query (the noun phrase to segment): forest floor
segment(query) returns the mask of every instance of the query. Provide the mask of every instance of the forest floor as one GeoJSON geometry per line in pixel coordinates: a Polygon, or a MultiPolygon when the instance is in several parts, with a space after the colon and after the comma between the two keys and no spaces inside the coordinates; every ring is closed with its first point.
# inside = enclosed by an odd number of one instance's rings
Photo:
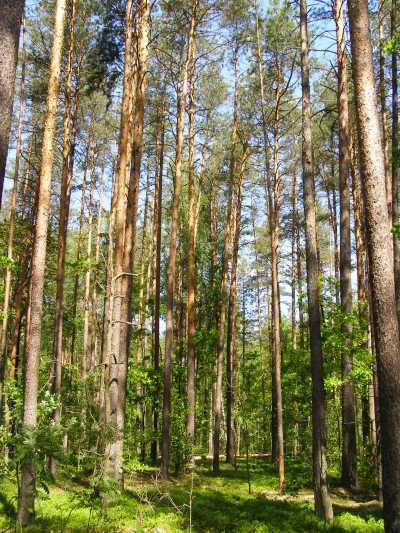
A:
{"type": "MultiPolygon", "coordinates": [[[[275,471],[267,457],[252,457],[248,471],[244,458],[238,461],[236,468],[223,463],[220,476],[211,475],[209,460],[204,459],[196,462],[195,474],[173,478],[169,483],[158,480],[155,471],[149,468],[128,478],[126,490],[113,498],[106,511],[102,510],[100,500],[84,480],[67,476],[45,490],[39,490],[36,507],[36,524],[24,531],[30,532],[69,533],[170,533],[181,532],[204,533],[300,533],[304,532],[355,533],[380,533],[384,532],[381,506],[372,496],[364,495],[351,497],[339,488],[335,488],[335,478],[332,479],[332,495],[335,514],[334,523],[328,526],[317,519],[313,513],[312,491],[309,485],[309,466],[291,461],[287,461],[287,495],[279,498],[275,471]],[[249,494],[249,473],[251,490],[249,494]]],[[[16,485],[11,480],[3,480],[0,484],[0,533],[15,532],[16,485]]]]}

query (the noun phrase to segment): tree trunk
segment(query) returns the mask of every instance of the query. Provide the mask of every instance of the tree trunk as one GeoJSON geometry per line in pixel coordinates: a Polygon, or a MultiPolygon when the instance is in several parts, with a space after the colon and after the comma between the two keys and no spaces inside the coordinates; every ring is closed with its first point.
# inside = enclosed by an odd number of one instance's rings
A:
{"type": "MultiPolygon", "coordinates": [[[[392,225],[395,226],[399,221],[399,130],[398,123],[399,119],[398,102],[398,85],[397,56],[398,52],[395,45],[392,55],[392,149],[392,225]]],[[[395,232],[393,235],[394,269],[396,296],[397,313],[400,321],[400,244],[395,232]]],[[[397,36],[397,0],[392,0],[391,9],[391,35],[393,39],[397,36]]]]}
{"type": "Polygon", "coordinates": [[[235,394],[235,377],[237,334],[237,276],[238,260],[239,242],[241,227],[242,194],[244,173],[247,160],[247,146],[242,156],[242,160],[236,195],[235,206],[235,219],[233,224],[232,239],[232,260],[227,323],[227,363],[226,372],[227,376],[226,401],[226,462],[233,465],[235,455],[233,433],[233,418],[235,394]]]}
{"type": "Polygon", "coordinates": [[[216,361],[214,369],[213,410],[213,473],[218,475],[220,468],[220,437],[223,405],[222,390],[225,337],[226,308],[229,295],[228,286],[228,270],[231,257],[231,247],[233,216],[233,197],[236,186],[237,148],[238,143],[237,126],[238,98],[237,77],[238,45],[236,41],[233,58],[234,76],[235,83],[233,108],[233,118],[230,159],[228,193],[226,223],[224,234],[223,255],[221,277],[221,286],[219,296],[219,313],[217,331],[217,340],[216,361]]]}
{"type": "MultiPolygon", "coordinates": [[[[90,140],[87,145],[85,153],[83,178],[81,188],[81,202],[79,220],[79,229],[76,249],[76,264],[79,266],[82,250],[83,230],[84,222],[85,200],[87,181],[87,175],[89,160],[90,140]]],[[[71,364],[75,363],[75,359],[76,327],[76,317],[77,309],[80,275],[78,271],[75,275],[73,297],[72,324],[73,330],[72,328],[70,351],[71,364]]],[[[78,365],[78,375],[81,373],[78,365]]]]}
{"type": "Polygon", "coordinates": [[[97,334],[98,324],[97,294],[98,274],[100,258],[101,240],[101,232],[103,220],[103,208],[104,186],[104,167],[105,163],[103,160],[99,181],[99,195],[97,207],[96,239],[95,249],[93,281],[91,302],[92,318],[91,358],[90,365],[93,372],[99,363],[97,354],[98,350],[98,338],[97,334]]]}
{"type": "Polygon", "coordinates": [[[196,260],[195,256],[196,248],[196,210],[195,159],[195,76],[195,51],[194,51],[190,67],[189,115],[189,149],[188,164],[189,168],[188,187],[188,214],[189,218],[188,239],[188,272],[187,317],[187,417],[186,430],[189,449],[190,447],[189,456],[187,459],[188,464],[192,469],[194,439],[195,431],[195,366],[196,362],[195,345],[196,323],[195,303],[196,287],[196,260]]]}
{"type": "MultiPolygon", "coordinates": [[[[336,28],[338,67],[338,104],[339,126],[339,181],[340,203],[340,285],[341,307],[343,314],[348,316],[352,313],[351,256],[350,205],[349,173],[350,169],[350,148],[348,92],[344,13],[344,3],[340,0],[335,0],[334,13],[336,28]]],[[[351,344],[352,325],[350,321],[345,321],[343,328],[346,346],[342,355],[342,432],[343,436],[342,455],[342,467],[341,480],[344,487],[351,489],[357,487],[357,459],[356,436],[356,420],[354,386],[349,376],[353,367],[351,344]]]]}
{"type": "MultiPolygon", "coordinates": [[[[158,172],[155,193],[157,200],[156,208],[157,218],[157,230],[155,254],[155,268],[154,291],[154,304],[152,328],[152,338],[153,366],[158,380],[160,367],[160,314],[161,292],[161,243],[162,221],[163,176],[164,168],[164,155],[165,119],[164,115],[165,111],[165,99],[163,99],[161,114],[160,139],[158,149],[159,153],[158,158],[158,172]]],[[[151,444],[151,453],[152,463],[156,465],[158,458],[158,422],[159,414],[158,399],[156,398],[153,404],[153,436],[151,444]]],[[[157,381],[157,387],[156,391],[159,392],[160,387],[157,381]]]]}
{"type": "Polygon", "coordinates": [[[392,533],[400,531],[400,447],[400,362],[399,358],[400,348],[399,328],[396,309],[393,249],[390,222],[387,211],[385,182],[384,152],[382,143],[375,85],[367,0],[348,0],[354,83],[360,151],[361,171],[362,176],[366,222],[370,283],[371,289],[375,339],[377,354],[383,476],[383,488],[385,531],[392,533]]]}
{"type": "Polygon", "coordinates": [[[108,450],[107,472],[117,483],[123,489],[123,436],[125,420],[125,407],[129,344],[131,325],[131,302],[133,267],[135,247],[137,207],[142,150],[144,107],[144,94],[146,83],[147,48],[149,36],[149,24],[150,4],[145,0],[137,3],[135,20],[136,40],[134,48],[132,36],[133,4],[132,0],[128,0],[126,7],[125,28],[126,36],[123,98],[120,130],[118,163],[117,167],[115,193],[115,259],[113,285],[113,304],[110,371],[109,378],[110,411],[111,421],[115,434],[108,450]],[[126,171],[132,161],[129,180],[128,191],[126,191],[127,176],[126,171]],[[131,120],[133,99],[135,99],[135,113],[131,120]]]}
{"type": "Polygon", "coordinates": [[[0,101],[0,209],[2,205],[2,198],[9,142],[9,138],[12,119],[12,114],[13,100],[15,89],[15,82],[20,31],[25,5],[25,0],[0,0],[0,78],[0,92],[1,96],[0,101]]]}
{"type": "MultiPolygon", "coordinates": [[[[21,73],[21,78],[19,90],[19,113],[17,135],[15,165],[12,188],[7,249],[7,257],[9,264],[6,269],[6,273],[4,287],[4,297],[2,313],[3,317],[0,333],[0,386],[2,387],[0,400],[2,409],[4,405],[3,394],[3,389],[7,372],[8,357],[7,356],[7,339],[12,279],[11,265],[13,261],[14,247],[14,239],[16,218],[17,198],[18,186],[20,170],[20,164],[22,152],[22,132],[25,109],[25,49],[24,44],[25,26],[23,26],[22,44],[21,73]]],[[[2,412],[0,415],[0,422],[2,419],[2,412]]]]}
{"type": "Polygon", "coordinates": [[[377,21],[378,23],[379,45],[379,90],[380,108],[382,119],[382,138],[384,149],[385,175],[386,193],[389,217],[391,218],[392,214],[392,190],[391,177],[389,169],[389,157],[388,134],[388,123],[386,103],[386,93],[385,70],[385,53],[384,48],[385,44],[384,25],[384,4],[385,0],[379,0],[377,21]]]}
{"type": "Polygon", "coordinates": [[[92,144],[90,159],[90,181],[89,198],[87,232],[86,266],[84,280],[83,313],[83,339],[82,362],[82,377],[84,381],[87,377],[87,373],[91,371],[90,364],[90,348],[89,337],[90,333],[89,329],[90,309],[90,297],[91,275],[92,247],[93,225],[94,190],[95,182],[95,146],[92,144]]]}
{"type": "MultiPolygon", "coordinates": [[[[45,273],[48,223],[50,203],[51,181],[54,152],[54,144],[62,52],[63,44],[66,0],[57,0],[55,10],[55,21],[51,54],[49,78],[39,180],[39,198],[34,237],[32,257],[30,297],[31,312],[28,328],[29,334],[26,345],[25,363],[23,414],[23,425],[30,431],[34,431],[37,420],[37,402],[40,354],[41,326],[43,307],[43,293],[45,273]]],[[[35,481],[35,460],[29,452],[22,462],[17,519],[19,524],[22,528],[34,520],[35,481]]]]}
{"type": "Polygon", "coordinates": [[[327,476],[326,443],[325,410],[325,400],[322,359],[321,332],[320,299],[318,284],[319,268],[317,250],[314,173],[311,116],[309,50],[307,10],[307,0],[300,0],[301,59],[303,140],[302,149],[303,179],[303,196],[305,224],[306,256],[308,295],[308,304],[310,339],[312,382],[312,440],[314,503],[316,514],[327,521],[331,521],[333,517],[332,505],[329,494],[327,476]]]}
{"type": "Polygon", "coordinates": [[[185,109],[186,105],[189,68],[192,60],[194,49],[196,19],[198,0],[192,0],[192,10],[190,26],[188,36],[187,52],[182,75],[182,83],[177,105],[176,145],[175,168],[175,175],[171,218],[170,239],[167,273],[167,298],[165,348],[165,353],[163,375],[163,411],[162,434],[162,457],[161,474],[164,479],[168,478],[169,458],[170,451],[169,446],[172,376],[172,363],[173,341],[174,334],[173,329],[174,300],[175,284],[177,239],[178,224],[180,201],[181,183],[184,131],[185,109]]]}
{"type": "MultiPolygon", "coordinates": [[[[65,87],[65,108],[63,130],[63,159],[58,238],[58,246],[56,272],[55,335],[54,343],[53,388],[58,401],[61,402],[62,362],[63,338],[64,285],[65,281],[65,263],[68,225],[74,158],[74,147],[76,132],[75,126],[78,101],[76,97],[72,106],[73,76],[73,58],[75,43],[76,0],[72,0],[69,15],[70,19],[68,44],[67,69],[65,87]]],[[[49,460],[49,468],[50,474],[54,479],[56,475],[56,462],[52,456],[49,460]]],[[[61,419],[61,405],[54,408],[53,417],[54,423],[58,424],[61,419]]]]}

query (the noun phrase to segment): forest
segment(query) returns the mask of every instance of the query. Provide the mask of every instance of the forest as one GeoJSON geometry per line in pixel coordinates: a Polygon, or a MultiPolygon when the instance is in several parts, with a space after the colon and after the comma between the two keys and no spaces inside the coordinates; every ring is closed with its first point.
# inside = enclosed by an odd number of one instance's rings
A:
{"type": "Polygon", "coordinates": [[[0,532],[65,533],[304,533],[400,533],[400,156],[399,105],[400,6],[397,0],[0,0],[0,532]]]}

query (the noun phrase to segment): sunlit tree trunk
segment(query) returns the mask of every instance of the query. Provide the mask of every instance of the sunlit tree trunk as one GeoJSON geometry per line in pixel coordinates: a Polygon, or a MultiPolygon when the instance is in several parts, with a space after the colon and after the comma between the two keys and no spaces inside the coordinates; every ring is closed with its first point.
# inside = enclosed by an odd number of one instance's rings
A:
{"type": "Polygon", "coordinates": [[[12,119],[12,111],[15,88],[15,82],[20,31],[24,10],[25,0],[0,0],[0,96],[1,94],[0,103],[0,209],[2,204],[2,198],[9,142],[9,138],[12,119]]]}
{"type": "MultiPolygon", "coordinates": [[[[399,221],[399,132],[398,89],[398,75],[397,56],[398,52],[395,45],[391,57],[392,83],[392,225],[395,226],[399,221]]],[[[393,233],[394,269],[396,295],[397,313],[400,320],[400,243],[395,233],[393,233]]],[[[391,7],[391,37],[394,38],[397,36],[397,0],[392,0],[391,7]]]]}
{"type": "MultiPolygon", "coordinates": [[[[338,98],[339,132],[339,179],[340,201],[340,285],[341,307],[343,314],[347,316],[352,313],[351,254],[350,211],[350,190],[349,185],[351,160],[350,153],[349,115],[345,33],[344,10],[344,4],[342,0],[336,0],[334,8],[334,14],[336,25],[337,51],[338,61],[338,98]]],[[[355,488],[357,484],[356,416],[354,386],[350,377],[353,366],[351,346],[352,323],[346,320],[343,326],[346,346],[342,356],[342,432],[343,436],[342,455],[342,471],[341,480],[343,485],[348,488],[355,488]]]]}
{"type": "MultiPolygon", "coordinates": [[[[19,182],[20,166],[22,151],[22,133],[25,110],[25,47],[24,43],[25,27],[23,27],[21,62],[21,78],[19,86],[19,103],[18,124],[16,140],[16,152],[14,173],[11,194],[10,216],[8,229],[7,256],[8,263],[7,265],[4,286],[4,298],[2,312],[2,321],[0,333],[0,383],[3,388],[7,374],[8,357],[7,354],[7,338],[9,319],[9,313],[12,284],[12,273],[11,266],[14,260],[14,239],[16,219],[17,203],[17,195],[19,182]]],[[[4,405],[3,390],[2,388],[0,401],[2,409],[4,405]]],[[[1,412],[0,420],[3,418],[1,412]]]]}
{"type": "Polygon", "coordinates": [[[90,368],[94,371],[99,362],[98,358],[98,301],[97,297],[98,275],[101,246],[101,233],[103,221],[104,182],[104,168],[105,162],[103,161],[100,173],[99,184],[99,196],[97,206],[96,238],[95,247],[93,281],[91,300],[92,322],[91,354],[90,363],[90,368]]]}
{"type": "Polygon", "coordinates": [[[177,109],[176,140],[175,173],[171,219],[170,238],[167,274],[167,300],[165,346],[165,351],[163,375],[163,411],[162,434],[162,456],[161,475],[165,480],[168,476],[170,449],[170,427],[171,405],[173,339],[174,335],[173,327],[176,263],[177,241],[180,200],[184,131],[185,111],[188,87],[189,68],[193,57],[198,0],[192,0],[192,11],[189,31],[186,57],[183,67],[181,86],[179,90],[177,109]]]}
{"type": "Polygon", "coordinates": [[[225,332],[227,305],[229,295],[228,278],[228,270],[231,259],[232,249],[233,199],[235,193],[237,178],[237,154],[238,138],[237,125],[238,101],[237,78],[238,45],[236,41],[233,58],[234,75],[235,83],[233,110],[233,118],[230,154],[228,192],[226,222],[224,233],[223,255],[221,273],[221,284],[218,303],[219,313],[217,331],[217,341],[216,360],[214,368],[213,409],[213,473],[218,475],[220,468],[220,439],[222,418],[223,402],[223,394],[222,390],[224,358],[225,332]]]}
{"type": "MultiPolygon", "coordinates": [[[[29,334],[26,344],[24,380],[23,423],[27,430],[34,431],[37,421],[37,408],[39,373],[41,329],[43,306],[43,293],[45,273],[47,238],[52,172],[54,152],[54,144],[62,52],[63,44],[66,0],[57,0],[55,8],[55,21],[50,63],[50,73],[46,106],[40,170],[39,177],[39,197],[32,256],[30,299],[31,310],[28,328],[29,334]]],[[[22,460],[17,519],[20,526],[24,527],[34,519],[35,483],[35,461],[30,453],[22,460]]]]}
{"type": "Polygon", "coordinates": [[[385,61],[385,53],[384,48],[385,44],[384,25],[384,8],[385,0],[379,0],[377,21],[378,25],[379,43],[379,92],[380,108],[382,120],[382,139],[384,148],[385,166],[385,175],[386,191],[389,217],[392,216],[391,210],[392,206],[392,193],[391,174],[389,168],[389,157],[388,134],[388,123],[386,101],[385,61]]]}
{"type": "MultiPolygon", "coordinates": [[[[89,139],[85,152],[85,157],[83,165],[84,169],[83,174],[83,178],[81,186],[81,200],[79,220],[79,228],[76,249],[76,263],[79,269],[80,265],[82,251],[83,233],[84,224],[85,204],[87,181],[87,176],[89,161],[90,141],[89,139]]],[[[70,355],[71,363],[75,363],[75,349],[77,330],[76,321],[80,275],[78,271],[75,275],[73,295],[72,323],[72,327],[70,351],[70,355]]],[[[79,375],[81,370],[78,366],[78,373],[79,375]]]]}
{"type": "MultiPolygon", "coordinates": [[[[77,96],[72,102],[73,92],[73,60],[75,44],[75,24],[77,0],[72,0],[69,14],[70,20],[68,40],[68,47],[65,89],[65,106],[63,130],[63,158],[59,221],[56,281],[55,328],[53,374],[53,388],[59,403],[61,399],[62,363],[63,339],[63,318],[64,300],[65,266],[67,235],[73,170],[74,148],[76,129],[75,125],[77,112],[78,100],[77,96]]],[[[52,456],[49,460],[49,470],[52,477],[56,477],[56,462],[52,456]]],[[[61,404],[54,409],[53,419],[56,424],[60,422],[61,416],[61,404]]]]}
{"type": "Polygon", "coordinates": [[[383,478],[383,491],[385,530],[390,533],[398,532],[400,527],[400,442],[400,360],[398,355],[400,351],[399,325],[397,320],[393,249],[390,222],[387,211],[384,156],[377,102],[367,0],[348,0],[354,86],[356,102],[357,119],[366,224],[369,274],[371,293],[378,372],[383,478]]]}
{"type": "Polygon", "coordinates": [[[234,421],[233,417],[235,396],[235,373],[236,363],[237,341],[237,280],[238,260],[239,242],[241,227],[241,223],[243,184],[244,175],[247,158],[247,146],[243,154],[237,188],[235,196],[234,217],[232,231],[232,259],[227,322],[227,359],[226,378],[227,382],[226,395],[226,436],[227,440],[226,445],[226,462],[233,464],[235,452],[234,447],[233,429],[234,421]]]}
{"type": "MultiPolygon", "coordinates": [[[[165,103],[163,100],[160,121],[160,137],[158,145],[158,170],[155,190],[155,194],[157,201],[155,208],[157,218],[156,223],[157,227],[156,231],[155,264],[154,291],[154,304],[152,326],[152,341],[153,363],[154,370],[158,379],[160,367],[160,314],[161,292],[161,244],[162,222],[163,175],[164,169],[164,150],[165,124],[164,109],[165,103]]],[[[158,441],[159,415],[158,400],[156,399],[153,406],[153,436],[151,444],[151,457],[153,465],[157,463],[158,455],[158,441]]],[[[159,385],[157,389],[159,392],[159,385]]]]}
{"type": "Polygon", "coordinates": [[[92,263],[93,225],[94,189],[95,185],[95,148],[93,144],[92,145],[90,157],[90,181],[87,232],[86,259],[86,269],[84,279],[83,312],[83,340],[82,363],[82,376],[85,381],[87,374],[91,370],[90,365],[90,346],[89,337],[90,333],[89,329],[90,313],[90,293],[91,281],[92,263]]]}
{"type": "Polygon", "coordinates": [[[189,130],[188,135],[189,149],[188,164],[189,168],[188,185],[188,215],[189,219],[188,238],[188,279],[187,312],[187,418],[186,429],[188,442],[190,450],[188,460],[189,466],[192,466],[192,452],[194,443],[195,427],[195,354],[196,317],[195,308],[196,282],[196,261],[195,257],[196,239],[196,196],[195,173],[195,85],[195,49],[194,51],[190,67],[189,116],[189,130]]]}

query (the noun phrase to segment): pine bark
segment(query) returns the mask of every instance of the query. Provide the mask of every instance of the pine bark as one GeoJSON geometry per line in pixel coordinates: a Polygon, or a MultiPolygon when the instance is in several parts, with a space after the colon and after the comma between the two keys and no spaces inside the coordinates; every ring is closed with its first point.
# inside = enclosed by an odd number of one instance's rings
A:
{"type": "MultiPolygon", "coordinates": [[[[391,55],[392,107],[392,225],[394,226],[399,223],[399,163],[399,132],[398,85],[398,65],[397,56],[398,52],[395,45],[391,55]]],[[[397,313],[400,321],[400,243],[395,233],[393,234],[394,269],[396,296],[397,313]]],[[[391,37],[395,38],[397,34],[397,0],[392,0],[391,7],[391,37]]]]}
{"type": "Polygon", "coordinates": [[[0,208],[1,208],[9,142],[9,138],[12,119],[12,111],[15,86],[16,70],[17,66],[20,31],[25,5],[25,0],[0,0],[0,78],[0,92],[1,96],[0,101],[0,208]]]}
{"type": "MultiPolygon", "coordinates": [[[[23,417],[23,425],[30,431],[34,431],[37,421],[37,408],[40,354],[41,328],[46,257],[48,224],[50,204],[51,181],[54,153],[54,145],[62,53],[64,34],[64,28],[66,0],[57,0],[55,8],[55,19],[50,64],[50,73],[47,98],[39,180],[39,195],[32,255],[30,298],[30,318],[28,327],[29,335],[26,342],[24,384],[23,417]]],[[[22,461],[17,520],[22,528],[34,520],[35,481],[35,472],[34,459],[30,454],[22,461]]]]}
{"type": "Polygon", "coordinates": [[[228,277],[228,271],[232,253],[233,200],[237,184],[237,174],[238,120],[237,64],[238,46],[236,41],[234,52],[233,61],[235,85],[233,108],[233,118],[229,170],[229,177],[226,222],[224,234],[223,254],[221,274],[221,285],[218,305],[219,311],[217,331],[217,338],[216,361],[214,367],[213,406],[213,425],[212,429],[213,437],[213,473],[218,474],[220,470],[220,440],[223,405],[223,394],[222,390],[224,358],[225,332],[227,308],[227,304],[229,296],[228,277]]]}
{"type": "MultiPolygon", "coordinates": [[[[350,154],[349,112],[345,33],[344,12],[344,3],[340,0],[336,0],[334,10],[336,29],[338,65],[338,98],[339,132],[339,182],[340,204],[340,286],[341,308],[343,315],[348,317],[352,313],[351,254],[350,212],[350,190],[349,186],[351,159],[350,154]]],[[[357,487],[357,458],[356,435],[356,418],[354,386],[350,376],[353,366],[351,347],[352,324],[349,318],[345,318],[343,329],[346,345],[342,354],[342,432],[343,436],[342,453],[342,471],[341,480],[344,487],[351,489],[357,487]]]]}
{"type": "MultiPolygon", "coordinates": [[[[76,7],[77,0],[72,0],[69,13],[70,19],[68,42],[67,69],[65,87],[65,106],[63,130],[63,158],[58,237],[58,247],[56,271],[56,297],[53,377],[53,389],[58,401],[61,402],[62,362],[63,340],[63,319],[64,299],[65,265],[67,234],[70,204],[74,154],[74,145],[76,133],[75,125],[77,112],[78,100],[77,96],[72,102],[73,92],[73,57],[75,45],[75,29],[76,7]]],[[[56,473],[56,463],[53,457],[49,459],[49,468],[51,476],[55,479],[56,473]]],[[[61,418],[61,406],[57,406],[53,414],[54,423],[59,423],[61,418]]]]}
{"type": "MultiPolygon", "coordinates": [[[[9,313],[12,283],[12,274],[11,265],[14,260],[14,239],[17,209],[17,195],[19,182],[20,166],[22,151],[22,133],[25,110],[25,51],[24,40],[25,28],[23,26],[21,64],[21,80],[19,86],[19,106],[15,164],[11,197],[10,215],[8,228],[7,257],[9,263],[7,266],[4,287],[4,297],[2,313],[3,316],[0,333],[0,383],[3,388],[7,374],[8,357],[7,356],[7,338],[9,319],[9,313]]],[[[4,405],[3,396],[3,389],[1,389],[1,409],[4,405]]],[[[0,413],[0,421],[2,418],[2,413],[0,413]]]]}
{"type": "MultiPolygon", "coordinates": [[[[157,219],[155,257],[154,299],[154,304],[152,326],[152,341],[153,363],[154,370],[158,378],[160,367],[160,315],[161,293],[161,247],[162,225],[162,210],[163,188],[164,158],[165,122],[164,113],[164,108],[165,102],[163,101],[161,113],[160,138],[158,148],[158,172],[155,191],[157,202],[155,208],[157,219]]],[[[158,455],[158,447],[159,411],[158,400],[156,399],[153,404],[153,436],[151,444],[151,457],[153,465],[157,463],[158,455]]],[[[157,392],[159,392],[159,385],[157,382],[157,392]]]]}
{"type": "Polygon", "coordinates": [[[237,277],[238,263],[239,241],[241,229],[242,198],[243,192],[243,183],[246,161],[247,163],[247,146],[243,153],[237,189],[235,197],[234,218],[232,232],[232,258],[227,323],[227,362],[226,373],[227,377],[226,400],[226,462],[233,465],[235,455],[233,434],[234,424],[235,382],[235,375],[237,344],[237,277]]]}
{"type": "Polygon", "coordinates": [[[384,25],[384,4],[385,0],[379,0],[377,21],[378,25],[379,43],[379,92],[380,108],[382,120],[382,138],[384,149],[385,178],[387,201],[389,217],[392,217],[391,207],[392,209],[392,193],[391,174],[389,168],[389,154],[388,131],[388,122],[386,100],[385,62],[385,53],[384,48],[385,44],[384,25]]]}
{"type": "Polygon", "coordinates": [[[332,505],[330,500],[327,477],[325,405],[325,399],[322,357],[321,333],[320,298],[318,283],[319,271],[316,224],[314,171],[311,116],[310,83],[309,48],[307,5],[306,0],[300,0],[301,63],[303,140],[302,147],[303,187],[303,195],[305,226],[306,257],[308,295],[308,306],[310,337],[312,384],[312,453],[313,469],[314,503],[316,514],[327,521],[331,521],[333,517],[332,505]]]}
{"type": "Polygon", "coordinates": [[[176,141],[175,174],[171,217],[170,238],[167,274],[167,298],[165,348],[163,375],[163,410],[162,433],[162,455],[161,474],[164,479],[168,478],[170,448],[169,445],[171,406],[172,370],[173,337],[175,280],[176,266],[178,222],[180,202],[183,148],[185,111],[188,88],[188,81],[189,69],[192,59],[195,37],[195,32],[198,0],[192,0],[192,9],[190,26],[188,34],[188,40],[186,58],[183,66],[182,79],[177,106],[176,141]]]}
{"type": "Polygon", "coordinates": [[[195,52],[192,58],[190,68],[189,115],[189,151],[188,164],[189,168],[188,187],[188,215],[189,219],[188,238],[188,275],[187,318],[187,419],[186,428],[188,443],[190,450],[188,460],[189,466],[192,466],[192,461],[195,430],[195,368],[196,362],[195,345],[196,323],[195,303],[196,293],[196,260],[195,256],[196,242],[196,196],[195,173],[195,73],[195,52]]]}
{"type": "Polygon", "coordinates": [[[396,309],[393,248],[390,222],[387,211],[385,183],[384,149],[382,144],[380,123],[377,105],[368,6],[367,0],[349,0],[348,5],[352,53],[353,77],[356,103],[358,132],[365,212],[367,238],[368,262],[371,290],[375,340],[377,357],[380,414],[385,532],[394,533],[400,531],[400,447],[400,361],[398,355],[400,351],[399,328],[396,309]]]}

